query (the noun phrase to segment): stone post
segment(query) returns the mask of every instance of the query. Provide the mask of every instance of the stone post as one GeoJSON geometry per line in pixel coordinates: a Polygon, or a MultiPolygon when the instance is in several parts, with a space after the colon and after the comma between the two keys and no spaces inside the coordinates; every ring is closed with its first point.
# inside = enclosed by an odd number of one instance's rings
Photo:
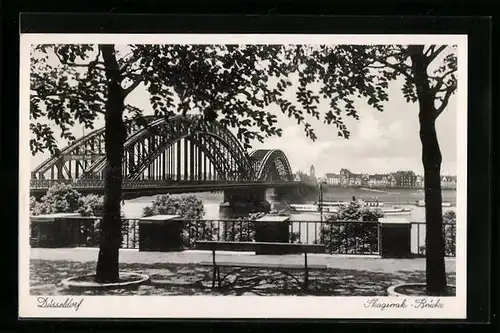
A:
{"type": "Polygon", "coordinates": [[[30,217],[30,229],[31,233],[30,238],[30,246],[34,247],[59,248],[64,247],[70,247],[75,246],[74,227],[71,223],[72,218],[80,217],[80,213],[58,213],[54,214],[48,214],[33,216],[30,217]]]}
{"type": "Polygon", "coordinates": [[[159,252],[180,251],[182,250],[182,243],[181,238],[182,228],[184,221],[179,219],[180,215],[156,215],[154,216],[146,217],[139,219],[139,251],[155,251],[159,252]]]}
{"type": "MultiPolygon", "coordinates": [[[[254,221],[255,227],[255,242],[268,242],[289,243],[290,236],[289,234],[290,216],[270,216],[266,215],[254,221]]],[[[255,254],[286,254],[284,253],[279,253],[264,250],[255,254]]]]}
{"type": "Polygon", "coordinates": [[[378,219],[381,225],[380,242],[380,253],[383,258],[411,258],[411,226],[409,221],[405,219],[396,217],[391,218],[384,218],[378,219]]]}

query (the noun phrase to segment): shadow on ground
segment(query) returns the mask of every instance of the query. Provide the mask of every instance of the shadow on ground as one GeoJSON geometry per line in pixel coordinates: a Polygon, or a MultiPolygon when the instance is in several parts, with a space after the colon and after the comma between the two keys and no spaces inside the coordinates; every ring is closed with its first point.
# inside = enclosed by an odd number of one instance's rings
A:
{"type": "MultiPolygon", "coordinates": [[[[252,295],[278,296],[289,295],[304,295],[300,285],[296,280],[282,273],[265,269],[243,269],[228,275],[221,288],[211,289],[212,268],[192,264],[120,264],[120,270],[126,272],[137,272],[147,274],[151,277],[151,283],[134,289],[125,289],[101,291],[90,291],[76,292],[67,290],[62,286],[61,281],[69,277],[95,273],[95,263],[84,262],[41,260],[30,260],[30,294],[35,295],[243,295],[247,296],[252,295]]],[[[359,270],[337,269],[329,269],[325,271],[311,271],[308,295],[323,296],[386,296],[386,291],[389,286],[399,283],[425,283],[425,271],[396,271],[392,273],[385,273],[359,270]]],[[[455,284],[455,273],[448,273],[448,280],[449,284],[455,284]]],[[[303,283],[303,271],[297,271],[293,274],[303,283]]],[[[228,274],[230,270],[221,270],[221,275],[228,274]]]]}

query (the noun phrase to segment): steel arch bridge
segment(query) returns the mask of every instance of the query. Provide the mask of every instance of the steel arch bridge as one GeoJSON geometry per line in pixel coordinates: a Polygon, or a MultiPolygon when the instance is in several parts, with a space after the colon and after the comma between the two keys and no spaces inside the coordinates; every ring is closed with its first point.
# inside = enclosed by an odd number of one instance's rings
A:
{"type": "MultiPolygon", "coordinates": [[[[197,184],[216,181],[249,182],[293,182],[292,171],[287,157],[281,150],[263,149],[253,151],[248,154],[243,148],[237,138],[225,127],[216,122],[209,123],[196,116],[183,116],[179,115],[168,118],[147,117],[147,125],[140,127],[131,122],[126,124],[127,134],[122,162],[123,181],[156,180],[187,183],[192,182],[197,184]]],[[[107,165],[104,148],[104,128],[100,128],[80,138],[60,151],[59,155],[50,157],[32,171],[32,187],[47,182],[86,182],[92,180],[103,180],[104,170],[107,165]]]]}

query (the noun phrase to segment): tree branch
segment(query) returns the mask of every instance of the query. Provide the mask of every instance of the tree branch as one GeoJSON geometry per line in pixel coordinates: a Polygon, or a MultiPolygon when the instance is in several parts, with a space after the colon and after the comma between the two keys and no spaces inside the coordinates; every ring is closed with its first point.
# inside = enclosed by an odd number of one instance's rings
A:
{"type": "Polygon", "coordinates": [[[63,60],[63,59],[55,49],[54,53],[59,60],[61,64],[66,65],[71,67],[88,68],[92,65],[94,65],[92,67],[97,69],[104,70],[106,68],[97,66],[97,64],[103,64],[102,62],[98,62],[97,60],[100,54],[100,49],[98,52],[97,56],[95,60],[90,62],[86,64],[69,63],[69,62],[63,60]]]}
{"type": "Polygon", "coordinates": [[[424,54],[426,57],[433,52],[434,52],[436,45],[432,45],[427,49],[428,50],[424,52],[424,54]]]}
{"type": "Polygon", "coordinates": [[[433,77],[429,76],[429,78],[434,79],[436,80],[436,84],[432,90],[436,93],[436,92],[440,91],[441,88],[444,83],[446,77],[456,71],[455,69],[451,69],[443,74],[443,76],[439,77],[433,77]]]}
{"type": "Polygon", "coordinates": [[[439,108],[436,109],[436,113],[435,118],[437,118],[444,110],[447,107],[449,100],[455,89],[454,87],[449,87],[446,91],[445,95],[442,100],[442,102],[439,108]]]}
{"type": "Polygon", "coordinates": [[[435,51],[430,54],[427,58],[428,64],[429,64],[441,53],[446,49],[447,45],[442,45],[435,51]]]}
{"type": "MultiPolygon", "coordinates": [[[[32,95],[32,97],[36,97],[45,99],[46,98],[54,97],[58,97],[64,100],[65,99],[71,96],[84,100],[86,100],[87,99],[74,93],[60,92],[62,93],[55,93],[39,95],[38,92],[36,95],[32,95]]],[[[105,100],[96,94],[93,98],[97,99],[105,104],[105,100]]],[[[97,113],[105,114],[105,112],[103,111],[98,111],[96,110],[97,113]]]]}
{"type": "Polygon", "coordinates": [[[395,70],[407,77],[409,80],[413,82],[413,78],[412,75],[407,72],[406,69],[410,70],[412,69],[408,66],[403,64],[401,64],[403,67],[406,66],[406,68],[399,67],[395,64],[392,64],[387,61],[387,59],[383,59],[385,60],[379,60],[379,62],[380,62],[386,65],[386,66],[395,70]]]}
{"type": "Polygon", "coordinates": [[[134,62],[140,59],[141,56],[137,54],[135,54],[126,61],[124,61],[124,62],[120,69],[120,73],[123,73],[127,68],[129,66],[134,62]]]}
{"type": "MultiPolygon", "coordinates": [[[[392,64],[387,60],[392,57],[396,57],[396,55],[392,53],[388,54],[384,58],[380,59],[373,55],[368,55],[373,61],[372,65],[366,66],[370,68],[381,69],[385,67],[388,67],[400,73],[405,76],[411,81],[413,82],[413,78],[411,74],[411,67],[402,63],[398,64],[402,67],[400,67],[396,64],[392,64]],[[377,62],[383,64],[383,67],[380,67],[373,64],[377,63],[377,62]]],[[[366,54],[363,54],[359,56],[366,56],[366,54]]],[[[359,52],[355,52],[358,53],[359,55],[359,52]]]]}
{"type": "Polygon", "coordinates": [[[124,90],[124,96],[126,96],[130,93],[141,83],[142,83],[142,80],[135,80],[130,86],[125,89],[124,90]]]}

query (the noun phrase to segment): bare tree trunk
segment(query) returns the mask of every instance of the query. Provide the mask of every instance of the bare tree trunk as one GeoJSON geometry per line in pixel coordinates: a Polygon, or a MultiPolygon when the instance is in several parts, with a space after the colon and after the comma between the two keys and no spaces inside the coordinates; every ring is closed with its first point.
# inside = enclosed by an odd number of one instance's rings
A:
{"type": "Polygon", "coordinates": [[[440,178],[440,172],[442,157],[438,142],[435,126],[436,114],[437,114],[434,102],[434,97],[429,87],[429,80],[427,74],[427,60],[423,52],[423,46],[410,46],[409,49],[412,62],[412,66],[419,104],[420,138],[422,145],[422,160],[424,169],[425,195],[426,237],[426,271],[427,293],[430,295],[439,295],[444,293],[447,287],[444,257],[445,253],[445,245],[442,224],[443,224],[442,207],[442,196],[440,178]]]}
{"type": "Polygon", "coordinates": [[[125,128],[122,117],[124,106],[124,93],[120,83],[119,69],[113,45],[100,45],[99,47],[102,53],[106,70],[106,75],[108,84],[107,88],[108,92],[105,117],[105,143],[107,163],[104,175],[104,204],[103,219],[101,225],[100,247],[99,252],[96,273],[96,281],[102,283],[119,281],[119,251],[121,240],[121,210],[120,205],[121,197],[122,175],[122,163],[123,147],[126,136],[125,128]]]}

